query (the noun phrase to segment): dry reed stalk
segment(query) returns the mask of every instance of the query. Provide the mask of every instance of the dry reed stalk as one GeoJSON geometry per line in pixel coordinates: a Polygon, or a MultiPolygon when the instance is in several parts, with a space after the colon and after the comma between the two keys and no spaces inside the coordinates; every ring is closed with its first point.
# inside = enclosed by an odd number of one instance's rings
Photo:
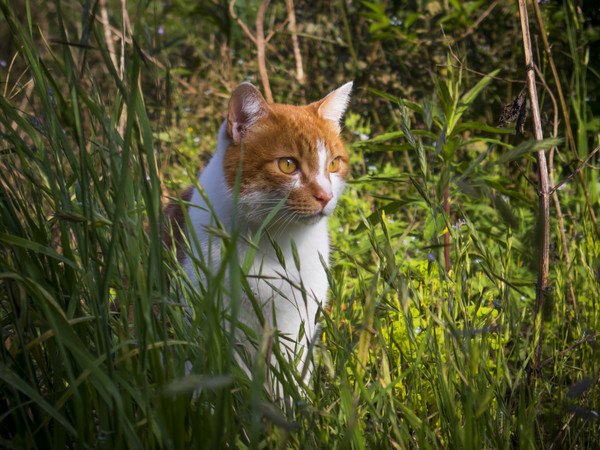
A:
{"type": "MultiPolygon", "coordinates": [[[[542,313],[548,289],[549,270],[550,206],[549,181],[545,150],[541,149],[536,152],[539,183],[538,189],[539,205],[539,217],[541,228],[540,250],[536,294],[535,318],[536,336],[535,365],[536,371],[540,366],[543,335],[543,322],[542,313]]],[[[522,34],[528,90],[530,99],[534,130],[534,136],[536,140],[543,140],[543,134],[537,93],[536,82],[526,0],[518,0],[520,20],[522,34]]]]}

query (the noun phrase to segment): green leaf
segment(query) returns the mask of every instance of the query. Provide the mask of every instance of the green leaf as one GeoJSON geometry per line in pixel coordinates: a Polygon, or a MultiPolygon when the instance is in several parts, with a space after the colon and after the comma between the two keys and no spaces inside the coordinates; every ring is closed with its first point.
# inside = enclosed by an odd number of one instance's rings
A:
{"type": "Polygon", "coordinates": [[[514,129],[506,128],[499,128],[490,126],[482,122],[475,121],[473,122],[464,122],[455,126],[452,135],[466,131],[476,130],[499,134],[515,134],[514,129]]]}
{"type": "Polygon", "coordinates": [[[505,163],[517,159],[526,154],[543,149],[547,149],[552,146],[559,145],[563,142],[563,138],[547,138],[549,139],[537,140],[529,140],[524,142],[520,144],[516,147],[509,151],[504,153],[500,158],[498,162],[501,163],[505,163]]]}
{"type": "Polygon", "coordinates": [[[79,270],[78,266],[72,261],[62,255],[61,255],[51,248],[43,246],[42,244],[9,234],[4,233],[0,233],[0,242],[19,247],[38,253],[42,254],[62,262],[75,270],[79,270]]]}
{"type": "Polygon", "coordinates": [[[500,69],[496,69],[488,74],[483,78],[472,88],[466,93],[462,96],[460,102],[464,105],[468,105],[474,101],[479,94],[492,80],[500,71],[500,69]]]}
{"type": "Polygon", "coordinates": [[[48,402],[40,393],[2,363],[0,363],[0,379],[7,383],[9,386],[18,390],[35,402],[38,406],[51,416],[67,430],[71,434],[76,437],[77,436],[77,432],[65,417],[48,402]]]}

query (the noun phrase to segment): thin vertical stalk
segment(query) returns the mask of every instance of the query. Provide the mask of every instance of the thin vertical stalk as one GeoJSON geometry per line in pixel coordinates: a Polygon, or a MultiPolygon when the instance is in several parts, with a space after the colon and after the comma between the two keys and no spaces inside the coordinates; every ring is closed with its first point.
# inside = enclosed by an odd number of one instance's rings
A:
{"type": "Polygon", "coordinates": [[[290,31],[293,47],[294,55],[296,63],[296,78],[298,82],[303,86],[305,82],[305,78],[302,59],[297,32],[297,28],[296,19],[293,0],[286,0],[286,5],[288,13],[288,27],[290,31]]]}
{"type": "MultiPolygon", "coordinates": [[[[577,317],[577,304],[572,281],[571,266],[571,260],[569,248],[569,243],[566,236],[564,217],[562,211],[558,194],[555,188],[556,184],[554,178],[554,154],[557,148],[555,145],[550,149],[548,161],[548,172],[552,198],[556,212],[559,228],[559,233],[562,245],[562,253],[565,264],[565,275],[567,287],[566,292],[568,298],[573,307],[573,312],[577,317]]],[[[558,138],[559,110],[557,102],[552,92],[546,82],[543,75],[539,69],[535,67],[538,76],[552,102],[554,111],[553,128],[553,133],[551,137],[558,138]]]]}
{"type": "MultiPolygon", "coordinates": [[[[536,152],[538,167],[539,186],[538,184],[540,232],[540,249],[536,295],[535,317],[536,341],[535,368],[539,368],[541,357],[541,349],[543,334],[543,327],[542,312],[548,288],[550,223],[550,200],[548,171],[545,152],[543,149],[536,152]]],[[[526,0],[518,0],[526,69],[527,83],[533,119],[535,140],[543,140],[543,135],[537,93],[533,57],[530,34],[526,0]]]]}
{"type": "Polygon", "coordinates": [[[257,55],[258,67],[262,82],[266,100],[270,103],[273,103],[273,98],[266,67],[265,37],[264,32],[264,21],[266,10],[271,0],[262,0],[259,6],[256,19],[256,39],[257,55]]]}
{"type": "MultiPolygon", "coordinates": [[[[540,9],[537,0],[530,0],[533,7],[546,55],[553,77],[555,85],[558,95],[565,124],[566,131],[570,147],[576,161],[579,162],[579,156],[573,135],[572,128],[570,121],[569,115],[560,80],[554,61],[540,9]]],[[[596,215],[590,199],[585,180],[582,173],[578,173],[577,176],[578,181],[582,188],[585,197],[586,203],[590,217],[593,223],[596,234],[600,236],[596,215]]]]}
{"type": "MultiPolygon", "coordinates": [[[[444,254],[445,266],[446,272],[449,272],[451,266],[450,257],[450,229],[444,234],[444,254]]],[[[448,228],[450,223],[450,206],[449,189],[447,185],[445,189],[444,200],[444,210],[447,218],[448,224],[448,228]]]]}

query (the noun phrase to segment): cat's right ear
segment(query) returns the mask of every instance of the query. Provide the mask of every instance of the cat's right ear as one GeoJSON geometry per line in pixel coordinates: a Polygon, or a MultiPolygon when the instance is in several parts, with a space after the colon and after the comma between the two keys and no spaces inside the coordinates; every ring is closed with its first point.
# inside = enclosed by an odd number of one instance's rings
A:
{"type": "Polygon", "coordinates": [[[267,114],[268,106],[265,100],[259,90],[255,86],[248,82],[243,82],[234,91],[229,101],[227,124],[227,132],[234,144],[239,144],[246,131],[262,117],[267,114]]]}

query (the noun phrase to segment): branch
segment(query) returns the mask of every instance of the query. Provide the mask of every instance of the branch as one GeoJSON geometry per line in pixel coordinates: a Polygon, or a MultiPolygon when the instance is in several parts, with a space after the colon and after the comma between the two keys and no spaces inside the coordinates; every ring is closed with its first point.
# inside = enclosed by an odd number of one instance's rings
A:
{"type": "Polygon", "coordinates": [[[234,5],[236,0],[231,0],[230,4],[229,5],[229,11],[231,16],[238,24],[244,32],[251,40],[255,45],[257,44],[257,40],[245,23],[236,15],[234,9],[234,5]]]}
{"type": "MultiPolygon", "coordinates": [[[[545,152],[542,148],[537,153],[539,184],[538,194],[541,225],[541,232],[540,253],[536,294],[535,326],[536,330],[536,346],[535,367],[539,369],[540,365],[543,333],[543,323],[542,312],[548,288],[549,260],[549,224],[550,220],[549,185],[548,172],[545,152]]],[[[530,34],[526,0],[518,0],[527,78],[527,82],[534,126],[534,135],[536,140],[543,140],[543,136],[536,84],[533,57],[530,34]]]]}
{"type": "Polygon", "coordinates": [[[289,29],[291,34],[292,41],[295,60],[296,60],[296,78],[299,83],[303,86],[305,79],[302,60],[297,33],[296,20],[293,0],[286,0],[286,4],[288,12],[289,29]]]}
{"type": "MultiPolygon", "coordinates": [[[[569,246],[565,231],[564,219],[558,195],[553,188],[551,193],[555,208],[559,226],[559,232],[562,244],[562,253],[565,264],[565,274],[567,285],[567,296],[572,305],[576,318],[577,316],[577,304],[572,281],[571,270],[571,262],[569,246]]],[[[557,103],[555,97],[547,84],[543,75],[536,65],[536,72],[545,89],[552,101],[554,114],[553,123],[553,136],[555,139],[558,135],[559,112],[557,103]]],[[[550,150],[548,162],[548,168],[549,182],[552,187],[555,184],[554,177],[554,154],[558,147],[554,146],[550,150]]]]}
{"type": "MultiPolygon", "coordinates": [[[[538,4],[537,0],[531,0],[532,5],[534,10],[542,39],[543,44],[553,76],[559,99],[565,123],[566,130],[570,146],[575,160],[579,162],[579,157],[574,139],[568,111],[557,70],[554,61],[544,24],[538,4]]],[[[578,181],[582,188],[585,198],[587,208],[593,223],[596,234],[600,237],[600,230],[598,227],[598,223],[594,209],[591,202],[583,174],[578,173],[578,181]]]]}
{"type": "Polygon", "coordinates": [[[262,0],[259,6],[256,19],[256,40],[258,68],[267,102],[273,103],[273,98],[268,77],[266,66],[265,44],[264,27],[264,21],[266,10],[270,1],[271,0],[262,0]]]}
{"type": "Polygon", "coordinates": [[[588,163],[600,150],[600,145],[594,149],[578,167],[568,176],[551,189],[550,193],[552,194],[559,189],[566,183],[574,178],[588,163]]]}

